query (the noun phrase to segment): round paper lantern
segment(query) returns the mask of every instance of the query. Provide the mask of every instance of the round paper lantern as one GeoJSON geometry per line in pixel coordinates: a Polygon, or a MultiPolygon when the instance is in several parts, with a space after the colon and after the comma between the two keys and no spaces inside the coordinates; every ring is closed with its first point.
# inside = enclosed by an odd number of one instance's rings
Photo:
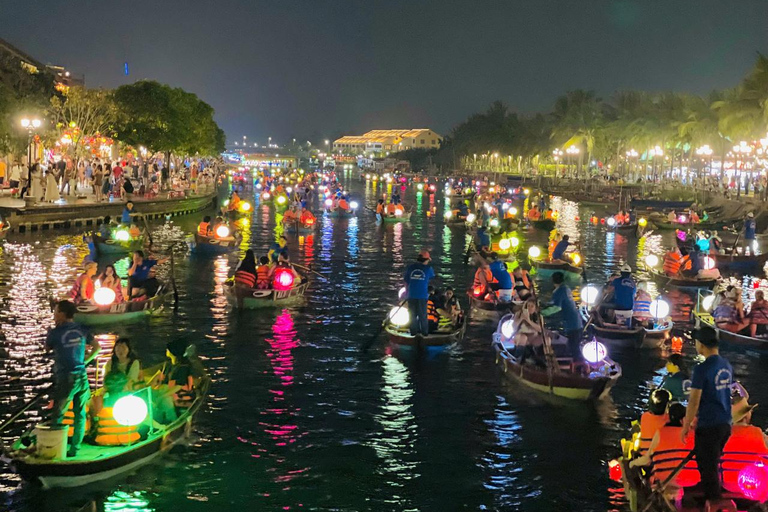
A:
{"type": "Polygon", "coordinates": [[[662,299],[657,299],[650,302],[650,311],[654,318],[658,319],[662,319],[667,317],[670,312],[670,308],[668,303],[662,299]]]}
{"type": "Polygon", "coordinates": [[[512,317],[502,323],[501,328],[501,332],[504,337],[508,340],[512,338],[514,334],[514,323],[512,317]]]}
{"type": "Polygon", "coordinates": [[[539,258],[541,255],[541,249],[537,246],[531,246],[528,251],[529,258],[530,257],[534,259],[539,258]]]}
{"type": "Polygon", "coordinates": [[[511,243],[509,239],[501,239],[499,242],[499,248],[504,251],[506,251],[510,249],[511,245],[511,243]]]}
{"type": "Polygon", "coordinates": [[[651,268],[656,267],[659,263],[659,258],[655,255],[651,254],[651,255],[646,256],[645,261],[646,265],[651,268]]]}
{"type": "Polygon", "coordinates": [[[116,294],[114,290],[110,288],[106,287],[102,287],[95,290],[93,298],[95,303],[98,305],[103,306],[111,305],[116,299],[116,294]]]}
{"type": "Polygon", "coordinates": [[[389,319],[392,324],[398,327],[403,327],[409,324],[410,320],[410,317],[408,309],[399,306],[392,308],[388,316],[389,319]]]}
{"type": "Polygon", "coordinates": [[[227,238],[230,234],[230,229],[225,225],[221,225],[216,228],[216,236],[220,238],[227,238]]]}
{"type": "Polygon", "coordinates": [[[134,395],[128,395],[120,398],[116,401],[113,407],[113,416],[116,422],[124,426],[133,426],[138,425],[144,421],[148,414],[148,408],[146,403],[140,398],[134,395]]]}
{"type": "Polygon", "coordinates": [[[584,303],[588,305],[592,305],[596,302],[598,298],[599,292],[598,288],[593,285],[588,285],[581,289],[581,298],[584,303]]]}
{"type": "Polygon", "coordinates": [[[594,339],[586,344],[582,347],[582,354],[585,359],[589,362],[594,364],[600,362],[607,357],[607,350],[605,346],[601,343],[594,339]]]}
{"type": "Polygon", "coordinates": [[[757,501],[761,503],[768,499],[768,471],[762,462],[756,462],[741,469],[739,473],[737,481],[738,485],[745,497],[749,499],[757,501]]]}

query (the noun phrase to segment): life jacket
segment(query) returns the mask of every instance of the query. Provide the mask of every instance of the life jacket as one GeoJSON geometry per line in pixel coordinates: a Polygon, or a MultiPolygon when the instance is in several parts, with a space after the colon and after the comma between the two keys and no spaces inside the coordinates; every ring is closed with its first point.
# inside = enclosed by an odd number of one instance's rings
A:
{"type": "Polygon", "coordinates": [[[248,271],[242,270],[238,270],[235,272],[234,279],[235,283],[240,284],[246,287],[251,288],[255,288],[257,279],[257,276],[252,273],[248,271]]]}
{"type": "Polygon", "coordinates": [[[344,199],[341,199],[338,204],[338,207],[343,209],[345,210],[349,210],[349,206],[348,202],[344,199]]]}
{"type": "Polygon", "coordinates": [[[392,215],[394,215],[395,209],[396,209],[394,204],[393,203],[389,203],[386,208],[386,210],[387,214],[392,215]]]}
{"type": "Polygon", "coordinates": [[[376,213],[379,214],[383,214],[384,212],[384,205],[380,203],[378,205],[377,203],[376,213]]]}
{"type": "Polygon", "coordinates": [[[663,270],[666,275],[670,276],[678,274],[680,270],[682,262],[682,256],[675,252],[669,252],[665,254],[664,259],[663,270]]]}
{"type": "Polygon", "coordinates": [[[269,265],[259,265],[256,270],[257,270],[256,280],[258,284],[269,284],[269,279],[270,269],[269,265]]]}
{"type": "Polygon", "coordinates": [[[659,415],[655,415],[648,411],[647,411],[642,414],[640,422],[640,446],[639,451],[640,455],[644,455],[647,451],[656,432],[662,428],[667,423],[669,419],[667,414],[659,415]]]}
{"type": "Polygon", "coordinates": [[[132,225],[129,229],[129,233],[132,238],[136,238],[140,236],[141,235],[141,231],[140,230],[136,225],[132,225]]]}
{"type": "Polygon", "coordinates": [[[531,209],[528,213],[528,217],[529,219],[534,221],[539,220],[541,215],[539,211],[535,209],[531,209]]]}
{"type": "Polygon", "coordinates": [[[395,207],[396,212],[398,210],[402,212],[404,212],[404,206],[403,208],[402,204],[398,203],[395,207]]]}
{"type": "Polygon", "coordinates": [[[759,461],[768,464],[768,450],[765,445],[763,434],[759,427],[748,425],[733,425],[730,437],[725,445],[721,459],[721,464],[723,479],[723,486],[728,490],[739,493],[739,488],[737,480],[739,472],[745,467],[759,461]]]}
{"type": "Polygon", "coordinates": [[[474,277],[473,288],[477,289],[485,287],[485,285],[492,282],[493,278],[491,270],[488,268],[485,269],[481,267],[477,269],[474,277]],[[485,284],[481,279],[482,276],[484,276],[485,284]]]}
{"type": "Polygon", "coordinates": [[[105,446],[132,444],[140,439],[140,435],[138,431],[138,426],[127,426],[121,425],[114,419],[112,407],[103,407],[96,417],[97,421],[96,427],[95,444],[105,446]]]}
{"type": "Polygon", "coordinates": [[[514,277],[515,287],[519,287],[521,285],[530,291],[531,285],[528,271],[522,269],[522,275],[520,278],[514,277]]]}
{"type": "Polygon", "coordinates": [[[432,300],[428,300],[427,305],[427,317],[428,321],[438,323],[439,321],[439,315],[437,309],[432,300]]]}
{"type": "MultiPolygon", "coordinates": [[[[651,456],[653,467],[651,475],[652,480],[664,482],[694,447],[693,436],[689,436],[683,444],[681,440],[682,427],[664,426],[658,430],[659,442],[651,456]]],[[[676,475],[673,481],[677,487],[687,487],[699,483],[700,477],[695,460],[690,460],[676,475]]]]}
{"type": "MultiPolygon", "coordinates": [[[[73,403],[74,402],[70,401],[68,408],[63,417],[61,424],[68,426],[68,437],[72,437],[74,432],[74,418],[73,403]]],[[[89,405],[87,402],[85,405],[85,426],[84,431],[87,432],[90,430],[91,426],[90,416],[88,414],[89,409],[89,405]]]]}
{"type": "Polygon", "coordinates": [[[652,316],[650,310],[651,299],[650,295],[646,292],[642,291],[638,291],[635,297],[633,311],[633,316],[640,318],[651,318],[652,316]]]}

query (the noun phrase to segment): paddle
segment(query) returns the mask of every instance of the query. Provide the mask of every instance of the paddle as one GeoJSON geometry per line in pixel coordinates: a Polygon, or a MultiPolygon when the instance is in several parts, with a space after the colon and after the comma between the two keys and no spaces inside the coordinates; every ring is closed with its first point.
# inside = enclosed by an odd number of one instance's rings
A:
{"type": "Polygon", "coordinates": [[[176,283],[175,278],[175,261],[173,249],[173,244],[170,249],[171,277],[171,281],[173,289],[174,297],[174,308],[178,308],[179,297],[176,283]]]}
{"type": "Polygon", "coordinates": [[[315,271],[311,270],[311,268],[301,265],[295,263],[291,263],[293,266],[314,274],[328,282],[330,281],[324,276],[315,271]]]}
{"type": "Polygon", "coordinates": [[[4,431],[6,428],[22,414],[27,411],[30,407],[47,394],[51,387],[52,386],[48,386],[31,399],[19,409],[15,412],[6,420],[0,425],[0,432],[4,431]]]}
{"type": "Polygon", "coordinates": [[[152,237],[150,228],[147,221],[146,217],[142,214],[141,216],[145,226],[150,243],[149,247],[151,251],[151,249],[153,245],[153,239],[152,237]]]}
{"type": "MultiPolygon", "coordinates": [[[[387,318],[381,324],[379,328],[375,334],[363,345],[361,349],[363,353],[366,353],[370,347],[376,340],[384,329],[387,323],[387,318]]],[[[407,299],[403,299],[398,305],[397,308],[392,315],[388,315],[388,317],[394,316],[403,306],[406,303],[407,299]]]]}
{"type": "Polygon", "coordinates": [[[538,317],[542,338],[544,342],[544,350],[547,363],[547,368],[548,382],[550,390],[550,394],[553,394],[553,375],[556,369],[560,371],[551,345],[551,341],[548,336],[543,321],[543,316],[536,292],[535,287],[536,289],[535,283],[531,282],[531,288],[532,296],[538,307],[538,317]]]}

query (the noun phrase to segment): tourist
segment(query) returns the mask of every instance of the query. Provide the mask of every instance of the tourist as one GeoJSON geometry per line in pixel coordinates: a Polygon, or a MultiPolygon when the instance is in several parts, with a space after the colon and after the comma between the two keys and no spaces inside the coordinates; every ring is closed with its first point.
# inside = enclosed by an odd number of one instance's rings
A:
{"type": "Polygon", "coordinates": [[[124,298],[122,287],[121,278],[117,273],[114,265],[110,264],[105,267],[103,272],[99,275],[98,280],[102,288],[110,288],[115,292],[116,298],[116,302],[122,302],[124,298]]]}
{"type": "Polygon", "coordinates": [[[167,258],[157,260],[149,258],[145,258],[143,251],[139,250],[134,252],[132,265],[128,271],[129,278],[128,281],[128,296],[132,299],[134,296],[134,290],[143,287],[144,283],[150,278],[150,270],[155,266],[163,263],[169,259],[167,258]]]}
{"type": "Polygon", "coordinates": [[[93,278],[96,274],[98,269],[97,263],[92,261],[86,261],[84,264],[84,270],[75,281],[69,293],[69,298],[74,304],[91,303],[93,299],[95,288],[93,278]]]}
{"type": "Polygon", "coordinates": [[[538,316],[536,301],[529,299],[523,305],[514,315],[513,322],[515,329],[514,341],[515,345],[515,356],[518,360],[519,364],[524,364],[528,357],[532,357],[538,366],[544,367],[546,366],[541,353],[544,342],[543,333],[538,316]]]}
{"type": "Polygon", "coordinates": [[[114,372],[123,374],[126,378],[125,391],[132,391],[137,388],[143,386],[141,364],[132,347],[129,338],[118,338],[115,342],[110,359],[107,362],[104,369],[104,375],[107,376],[114,372]]]}
{"type": "Polygon", "coordinates": [[[54,312],[55,327],[49,331],[46,341],[46,347],[53,352],[54,359],[53,376],[54,383],[53,392],[53,407],[51,411],[51,423],[60,426],[71,402],[74,416],[73,433],[67,453],[68,458],[75,457],[85,434],[86,406],[91,392],[85,368],[99,353],[100,347],[97,341],[88,335],[84,329],[72,320],[77,309],[72,302],[64,300],[57,303],[54,312]]]}
{"type": "MultiPolygon", "coordinates": [[[[750,306],[750,311],[747,317],[749,320],[750,336],[755,337],[759,327],[768,325],[768,301],[765,300],[763,291],[758,289],[755,293],[755,299],[750,306]]],[[[764,332],[759,333],[764,335],[764,332]]],[[[760,330],[765,330],[765,328],[760,330]]]]}
{"type": "Polygon", "coordinates": [[[239,263],[235,271],[234,280],[236,286],[247,289],[252,289],[256,287],[257,281],[257,271],[254,251],[251,249],[247,249],[244,258],[239,263]]]}
{"type": "Polygon", "coordinates": [[[682,355],[677,353],[672,353],[668,358],[665,366],[667,374],[662,381],[660,388],[669,391],[673,400],[682,402],[688,400],[690,392],[691,381],[682,355]]]}

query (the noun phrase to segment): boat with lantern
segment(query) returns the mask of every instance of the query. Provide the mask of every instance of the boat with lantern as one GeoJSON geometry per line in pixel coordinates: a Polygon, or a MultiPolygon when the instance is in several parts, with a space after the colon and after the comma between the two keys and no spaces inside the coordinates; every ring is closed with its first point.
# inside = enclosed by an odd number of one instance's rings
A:
{"type": "Polygon", "coordinates": [[[190,242],[192,252],[199,254],[221,254],[231,252],[235,250],[239,247],[241,240],[241,235],[238,233],[231,235],[231,231],[229,227],[225,225],[221,225],[217,227],[217,233],[213,236],[206,236],[196,232],[193,236],[190,242]]]}
{"type": "Polygon", "coordinates": [[[514,312],[522,306],[523,302],[519,301],[504,302],[497,300],[493,300],[487,296],[485,297],[481,297],[476,294],[474,289],[470,289],[466,292],[469,298],[470,308],[482,312],[489,314],[504,312],[514,312]]]}
{"type": "MultiPolygon", "coordinates": [[[[602,325],[597,325],[593,322],[590,327],[594,336],[599,340],[615,346],[623,347],[642,348],[656,348],[652,346],[645,345],[646,329],[641,325],[634,324],[630,327],[621,326],[616,324],[606,323],[602,325]]],[[[657,341],[654,346],[658,347],[661,342],[657,341]]]]}
{"type": "Polygon", "coordinates": [[[306,234],[310,234],[314,232],[317,228],[317,224],[316,219],[313,217],[302,222],[298,219],[292,221],[283,219],[282,223],[285,232],[291,233],[306,234]]]}
{"type": "Polygon", "coordinates": [[[597,400],[607,397],[610,391],[622,374],[621,366],[609,359],[606,347],[595,340],[584,345],[582,351],[586,358],[586,364],[576,364],[568,351],[567,338],[556,332],[545,329],[545,356],[547,367],[521,363],[515,352],[514,334],[515,330],[513,315],[509,314],[503,317],[493,335],[492,346],[496,354],[496,364],[501,367],[504,376],[513,381],[521,383],[540,392],[568,399],[579,400],[597,400]]]}
{"type": "Polygon", "coordinates": [[[402,304],[394,307],[384,320],[383,327],[387,334],[390,342],[399,347],[409,349],[423,349],[427,348],[438,349],[444,348],[459,342],[463,339],[466,329],[466,322],[462,314],[456,323],[448,321],[439,323],[437,330],[426,335],[411,336],[409,329],[410,317],[407,306],[402,304]]]}
{"type": "Polygon", "coordinates": [[[712,289],[716,284],[720,278],[719,273],[715,266],[715,260],[708,256],[706,258],[706,264],[709,270],[703,270],[704,274],[693,277],[685,276],[680,274],[672,276],[668,276],[658,270],[660,260],[658,256],[650,254],[641,260],[645,271],[659,280],[666,280],[667,285],[685,289],[712,289]]]}
{"type": "Polygon", "coordinates": [[[293,273],[288,269],[283,268],[284,272],[280,272],[281,267],[277,267],[273,280],[277,287],[267,289],[249,288],[237,284],[232,280],[225,282],[225,292],[229,303],[234,307],[240,309],[256,309],[283,306],[299,302],[303,299],[310,282],[306,277],[301,277],[300,283],[295,283],[293,273]]]}
{"type": "Polygon", "coordinates": [[[114,230],[111,238],[106,238],[95,232],[86,236],[86,241],[92,254],[99,256],[105,256],[125,254],[129,254],[135,251],[143,249],[145,244],[145,237],[142,235],[136,238],[132,238],[127,228],[119,228],[114,230]]]}
{"type": "Polygon", "coordinates": [[[707,328],[713,330],[721,344],[726,348],[741,350],[747,353],[752,353],[761,356],[768,356],[768,333],[754,337],[745,334],[735,333],[721,328],[717,326],[711,313],[712,308],[715,297],[714,293],[710,292],[709,293],[698,290],[696,305],[691,314],[694,319],[694,324],[695,328],[707,328]]]}
{"type": "Polygon", "coordinates": [[[570,273],[576,275],[580,275],[584,272],[582,267],[568,262],[559,260],[553,261],[547,261],[533,260],[532,265],[537,271],[537,274],[550,275],[557,271],[570,273]]]}
{"type": "Polygon", "coordinates": [[[394,223],[402,222],[406,222],[410,221],[412,213],[411,211],[402,211],[402,213],[398,213],[402,210],[398,210],[393,214],[385,214],[381,216],[383,222],[394,223]]]}
{"type": "MultiPolygon", "coordinates": [[[[131,443],[106,446],[84,441],[75,457],[65,458],[67,432],[38,425],[18,438],[8,449],[4,449],[2,457],[23,480],[38,484],[47,489],[79,487],[109,479],[131,472],[152,461],[178,444],[191,434],[193,420],[205,402],[212,382],[207,372],[199,365],[201,375],[194,378],[194,398],[188,407],[177,407],[179,418],[168,424],[162,425],[152,421],[152,407],[147,407],[147,402],[151,403],[151,388],[146,387],[118,399],[113,406],[114,416],[117,423],[123,426],[138,426],[139,438],[131,443]]],[[[146,375],[154,375],[163,365],[143,370],[146,375]]]]}
{"type": "Polygon", "coordinates": [[[720,254],[714,253],[710,255],[715,260],[717,268],[723,271],[749,272],[762,269],[768,262],[768,252],[754,256],[749,256],[739,255],[732,251],[728,254],[720,254]]]}
{"type": "Polygon", "coordinates": [[[108,288],[100,288],[95,292],[94,299],[98,302],[94,304],[79,304],[73,319],[79,323],[90,326],[121,323],[129,323],[139,321],[161,310],[166,302],[173,294],[172,290],[161,287],[155,296],[142,300],[115,302],[114,291],[108,288]],[[105,295],[107,290],[112,292],[111,296],[99,297],[101,289],[105,295]]]}

